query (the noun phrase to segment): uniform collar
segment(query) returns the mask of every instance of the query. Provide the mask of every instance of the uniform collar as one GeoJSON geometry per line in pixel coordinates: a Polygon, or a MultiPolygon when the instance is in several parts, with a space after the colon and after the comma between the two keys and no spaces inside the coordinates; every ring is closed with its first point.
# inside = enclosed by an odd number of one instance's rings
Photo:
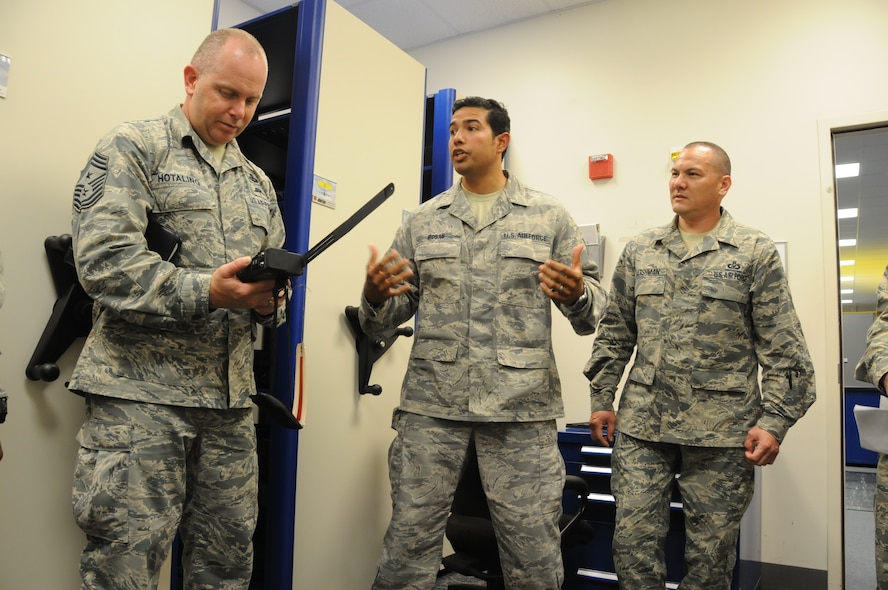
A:
{"type": "MultiPolygon", "coordinates": [[[[725,208],[720,207],[720,219],[716,226],[708,233],[718,241],[737,246],[738,243],[737,232],[737,225],[730,214],[725,208]]],[[[674,239],[681,239],[678,223],[678,216],[676,215],[670,224],[661,227],[653,233],[653,241],[664,242],[674,239]]]]}
{"type": "MultiPolygon", "coordinates": [[[[527,206],[528,202],[524,187],[517,178],[506,170],[504,171],[507,181],[503,189],[502,195],[511,205],[527,206]]],[[[435,201],[437,209],[447,208],[455,205],[459,201],[466,201],[461,189],[461,178],[457,183],[436,197],[435,201]]],[[[464,205],[468,206],[467,201],[464,205]]]]}
{"type": "MultiPolygon", "coordinates": [[[[186,138],[188,145],[192,146],[199,155],[209,164],[215,168],[217,167],[217,161],[205,143],[191,125],[180,105],[176,105],[169,113],[172,122],[171,127],[176,145],[186,145],[186,138]]],[[[241,153],[236,139],[232,139],[227,145],[226,152],[222,162],[222,169],[234,167],[241,164],[241,157],[234,161],[228,159],[234,154],[240,155],[241,153]]]]}

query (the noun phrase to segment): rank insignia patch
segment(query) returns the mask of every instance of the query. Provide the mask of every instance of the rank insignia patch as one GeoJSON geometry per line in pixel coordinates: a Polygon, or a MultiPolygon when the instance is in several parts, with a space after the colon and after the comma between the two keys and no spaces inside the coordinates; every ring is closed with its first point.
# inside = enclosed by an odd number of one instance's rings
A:
{"type": "Polygon", "coordinates": [[[108,157],[96,152],[90,160],[87,166],[84,170],[74,190],[74,209],[78,212],[91,207],[101,198],[107,174],[108,157]]]}

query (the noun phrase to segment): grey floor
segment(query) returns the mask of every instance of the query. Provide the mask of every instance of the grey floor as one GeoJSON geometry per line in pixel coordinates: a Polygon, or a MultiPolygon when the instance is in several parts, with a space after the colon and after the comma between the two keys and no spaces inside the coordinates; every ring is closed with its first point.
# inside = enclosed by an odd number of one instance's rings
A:
{"type": "Polygon", "coordinates": [[[847,467],[846,472],[845,503],[845,590],[875,590],[874,525],[872,507],[875,482],[875,469],[847,467]]]}

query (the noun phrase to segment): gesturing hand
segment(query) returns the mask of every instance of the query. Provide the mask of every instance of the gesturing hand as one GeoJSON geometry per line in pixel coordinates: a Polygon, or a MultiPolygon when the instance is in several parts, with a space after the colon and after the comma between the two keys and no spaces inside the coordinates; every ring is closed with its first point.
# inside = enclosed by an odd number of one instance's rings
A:
{"type": "Polygon", "coordinates": [[[375,246],[370,245],[371,254],[367,266],[367,274],[364,287],[364,296],[370,303],[379,304],[389,298],[397,296],[410,291],[411,285],[405,281],[414,275],[408,260],[401,258],[399,254],[393,250],[377,261],[378,252],[375,246]]]}
{"type": "Polygon", "coordinates": [[[579,244],[572,250],[572,265],[568,266],[550,259],[539,267],[539,275],[540,287],[545,294],[555,301],[569,305],[573,305],[582,295],[585,289],[581,259],[582,253],[585,248],[585,244],[579,244]]]}

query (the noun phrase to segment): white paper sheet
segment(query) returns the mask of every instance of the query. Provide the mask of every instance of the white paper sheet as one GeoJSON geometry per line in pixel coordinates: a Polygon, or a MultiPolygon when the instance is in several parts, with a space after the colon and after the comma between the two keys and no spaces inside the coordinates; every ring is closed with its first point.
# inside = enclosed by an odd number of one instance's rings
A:
{"type": "Polygon", "coordinates": [[[888,409],[861,405],[855,405],[853,409],[858,428],[860,443],[860,447],[881,453],[888,453],[888,409]]]}

